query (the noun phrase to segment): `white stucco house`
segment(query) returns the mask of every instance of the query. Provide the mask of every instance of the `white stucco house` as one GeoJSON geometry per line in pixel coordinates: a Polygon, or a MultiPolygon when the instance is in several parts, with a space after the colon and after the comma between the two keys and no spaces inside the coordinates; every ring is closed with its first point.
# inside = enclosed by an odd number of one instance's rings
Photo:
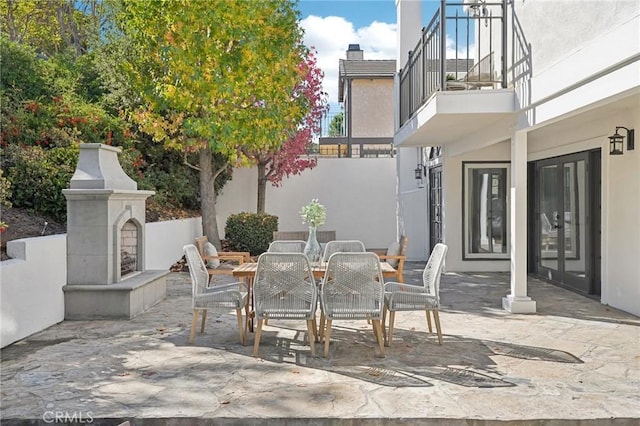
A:
{"type": "Polygon", "coordinates": [[[422,7],[428,2],[397,0],[398,37],[394,141],[398,154],[400,224],[413,240],[422,240],[425,256],[437,241],[448,244],[447,271],[511,271],[511,291],[503,299],[503,308],[515,313],[535,312],[537,303],[528,296],[527,276],[536,276],[640,316],[640,151],[635,130],[640,127],[640,2],[633,0],[543,2],[522,0],[442,2],[434,16],[424,21],[422,7]],[[474,58],[472,69],[462,70],[447,81],[446,59],[474,58]]]}

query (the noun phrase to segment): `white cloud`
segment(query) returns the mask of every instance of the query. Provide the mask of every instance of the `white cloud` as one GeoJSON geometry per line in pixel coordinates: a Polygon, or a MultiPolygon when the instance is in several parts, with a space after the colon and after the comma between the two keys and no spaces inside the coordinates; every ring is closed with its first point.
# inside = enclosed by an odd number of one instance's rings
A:
{"type": "Polygon", "coordinates": [[[468,53],[466,46],[461,43],[456,44],[455,39],[452,38],[451,35],[447,34],[446,39],[446,57],[452,59],[456,59],[456,46],[457,48],[457,59],[463,59],[467,58],[474,59],[476,55],[476,45],[473,43],[469,45],[468,53]]]}
{"type": "Polygon", "coordinates": [[[313,48],[317,51],[318,65],[323,71],[325,76],[323,83],[324,91],[328,93],[332,112],[338,112],[338,75],[339,59],[345,59],[347,49],[349,44],[359,44],[364,53],[364,59],[396,59],[396,24],[390,24],[374,21],[370,25],[356,29],[353,24],[342,17],[333,16],[321,17],[311,15],[301,21],[301,25],[305,32],[304,42],[306,46],[313,48]]]}

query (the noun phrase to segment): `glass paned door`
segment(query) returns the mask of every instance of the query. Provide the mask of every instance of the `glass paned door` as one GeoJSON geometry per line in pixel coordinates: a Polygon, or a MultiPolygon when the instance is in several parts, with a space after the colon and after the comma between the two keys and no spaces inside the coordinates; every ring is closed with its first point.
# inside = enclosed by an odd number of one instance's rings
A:
{"type": "Polygon", "coordinates": [[[429,195],[430,217],[430,224],[429,228],[430,234],[430,253],[436,244],[442,242],[442,233],[443,229],[442,224],[442,166],[429,168],[429,195]]]}
{"type": "Polygon", "coordinates": [[[539,173],[540,190],[539,194],[540,212],[539,210],[540,222],[538,237],[540,251],[539,258],[542,267],[549,269],[551,279],[558,279],[557,273],[559,268],[558,259],[559,255],[558,232],[559,227],[557,216],[559,209],[558,185],[559,177],[558,173],[559,165],[540,166],[539,173]]]}
{"type": "Polygon", "coordinates": [[[586,277],[587,272],[586,257],[586,220],[586,160],[577,160],[564,164],[564,213],[562,231],[562,237],[564,242],[565,264],[565,273],[573,276],[578,279],[586,277]]]}
{"type": "Polygon", "coordinates": [[[599,204],[595,203],[595,191],[592,187],[595,180],[589,175],[588,166],[591,153],[587,152],[540,161],[536,165],[536,227],[535,231],[536,255],[536,271],[539,275],[585,293],[594,292],[592,284],[596,279],[593,274],[595,258],[594,253],[594,236],[598,231],[599,224],[589,220],[591,216],[596,216],[594,209],[599,208],[599,204]]]}

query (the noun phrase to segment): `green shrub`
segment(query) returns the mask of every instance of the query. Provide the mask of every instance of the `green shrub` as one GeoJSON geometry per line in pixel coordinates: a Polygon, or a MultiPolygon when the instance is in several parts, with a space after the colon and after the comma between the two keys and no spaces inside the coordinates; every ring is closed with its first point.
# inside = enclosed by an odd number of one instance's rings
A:
{"type": "Polygon", "coordinates": [[[11,182],[5,177],[2,169],[0,167],[0,206],[13,207],[10,200],[12,196],[11,182]]]}
{"type": "Polygon", "coordinates": [[[229,245],[230,250],[235,251],[248,251],[253,256],[259,255],[267,251],[269,244],[273,238],[273,232],[278,230],[278,217],[264,213],[241,213],[229,216],[226,222],[225,232],[229,245]]]}
{"type": "Polygon", "coordinates": [[[67,188],[76,166],[78,157],[78,147],[72,147],[45,149],[38,146],[31,147],[11,145],[3,151],[3,165],[8,179],[11,183],[12,191],[11,201],[14,207],[20,207],[30,209],[51,217],[61,222],[66,221],[66,199],[61,191],[67,188]]]}
{"type": "Polygon", "coordinates": [[[42,96],[49,96],[52,94],[50,85],[46,84],[45,78],[47,62],[38,59],[35,49],[24,44],[12,42],[4,35],[0,35],[0,56],[2,59],[2,73],[0,73],[0,90],[3,95],[3,103],[7,102],[6,97],[16,100],[23,99],[35,99],[42,96]]]}

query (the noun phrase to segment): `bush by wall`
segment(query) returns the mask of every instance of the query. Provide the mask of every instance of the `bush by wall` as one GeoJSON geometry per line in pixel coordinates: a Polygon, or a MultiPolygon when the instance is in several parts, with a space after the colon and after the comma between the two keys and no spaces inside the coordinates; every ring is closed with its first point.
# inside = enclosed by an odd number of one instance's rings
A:
{"type": "Polygon", "coordinates": [[[78,154],[78,147],[58,147],[50,149],[44,149],[38,146],[27,146],[21,147],[12,145],[4,149],[2,163],[3,168],[7,169],[7,177],[11,184],[12,193],[11,202],[14,206],[31,209],[62,222],[66,221],[66,200],[61,191],[67,187],[76,166],[78,154]]]}
{"type": "Polygon", "coordinates": [[[246,251],[250,252],[252,256],[256,256],[267,251],[269,245],[273,238],[273,232],[278,230],[278,217],[264,213],[242,213],[231,215],[227,218],[225,230],[225,234],[228,241],[230,250],[235,251],[246,251]]]}

